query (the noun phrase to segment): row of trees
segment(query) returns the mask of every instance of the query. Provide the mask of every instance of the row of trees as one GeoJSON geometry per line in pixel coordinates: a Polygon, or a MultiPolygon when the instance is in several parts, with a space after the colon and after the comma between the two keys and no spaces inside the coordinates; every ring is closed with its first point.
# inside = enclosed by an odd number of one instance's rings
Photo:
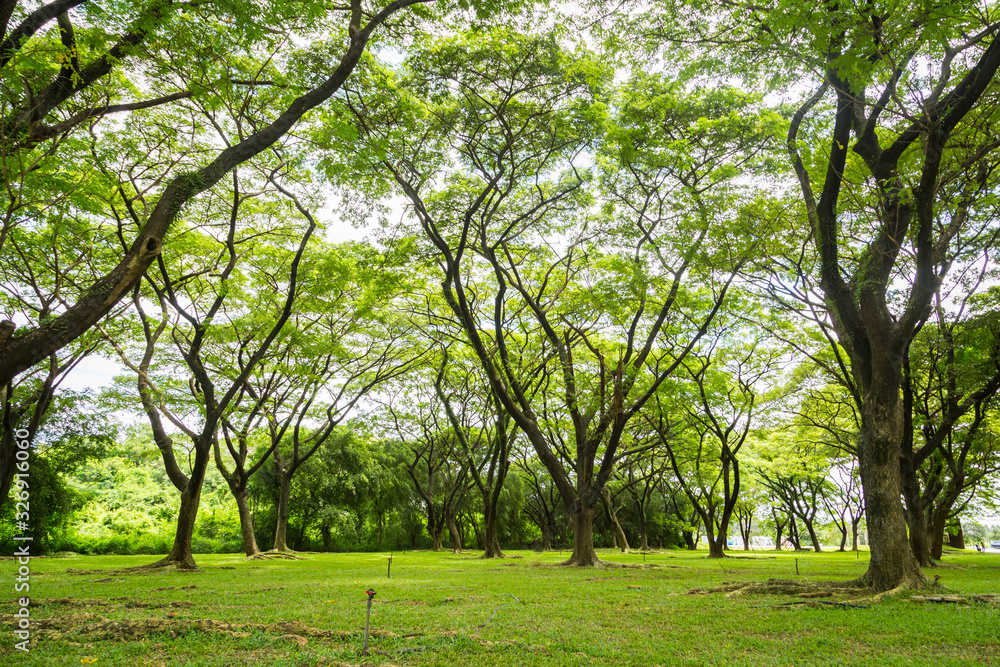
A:
{"type": "MultiPolygon", "coordinates": [[[[88,3],[58,0],[46,5],[5,5],[0,59],[7,203],[0,243],[6,320],[0,330],[0,384],[4,385],[3,493],[15,477],[13,433],[22,424],[36,440],[61,380],[80,360],[103,345],[130,370],[119,406],[140,405],[171,483],[181,497],[174,546],[160,564],[193,567],[192,541],[205,475],[214,461],[240,508],[244,550],[254,552],[247,485],[272,460],[278,487],[276,547],[284,547],[292,479],[358,405],[383,404],[376,434],[415,444],[411,479],[425,503],[437,493],[432,477],[477,488],[488,535],[515,448],[527,448],[573,529],[573,564],[595,565],[593,526],[599,503],[613,526],[615,480],[623,474],[644,481],[642,456],[656,454],[702,522],[716,557],[745,496],[747,443],[756,431],[774,433],[779,400],[811,433],[790,436],[796,450],[833,446],[857,460],[873,556],[863,583],[879,590],[917,582],[944,529],[996,471],[994,398],[1000,382],[996,292],[995,74],[1000,62],[996,8],[919,3],[872,8],[665,2],[627,6],[569,32],[559,27],[578,20],[538,8],[476,4],[474,15],[431,2],[325,8],[281,1],[263,12],[225,3],[138,2],[115,13],[88,3]],[[384,220],[375,245],[329,243],[316,213],[338,203],[344,220],[384,220]],[[787,365],[795,362],[799,392],[788,397],[787,365]],[[340,12],[349,19],[341,30],[322,21],[340,12]],[[377,29],[385,40],[365,53],[377,29]]],[[[819,491],[771,489],[805,530],[819,491]]],[[[432,536],[460,530],[446,509],[426,520],[432,536]]]]}

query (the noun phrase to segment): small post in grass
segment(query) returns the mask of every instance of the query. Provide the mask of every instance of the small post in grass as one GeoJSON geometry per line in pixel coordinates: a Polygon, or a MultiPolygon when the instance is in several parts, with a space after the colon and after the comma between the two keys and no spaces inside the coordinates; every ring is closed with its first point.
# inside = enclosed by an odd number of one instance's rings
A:
{"type": "Polygon", "coordinates": [[[367,655],[370,615],[372,603],[372,600],[376,593],[374,589],[370,588],[364,592],[368,595],[367,606],[367,611],[362,655],[367,655]]]}
{"type": "Polygon", "coordinates": [[[390,552],[390,555],[388,559],[387,576],[387,578],[391,579],[391,570],[392,556],[392,552],[390,552]]]}
{"type": "Polygon", "coordinates": [[[796,575],[799,575],[800,573],[799,571],[798,558],[795,559],[796,575]]]}

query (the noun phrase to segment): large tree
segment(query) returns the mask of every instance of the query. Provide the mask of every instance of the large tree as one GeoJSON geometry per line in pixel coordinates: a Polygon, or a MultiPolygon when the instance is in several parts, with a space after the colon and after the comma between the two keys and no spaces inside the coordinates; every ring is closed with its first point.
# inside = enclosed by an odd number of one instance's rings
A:
{"type": "MultiPolygon", "coordinates": [[[[302,117],[335,94],[355,69],[374,31],[402,9],[428,0],[398,0],[367,5],[358,0],[334,7],[310,2],[175,2],[168,0],[116,3],[113,9],[83,0],[56,0],[48,4],[4,2],[0,14],[0,107],[3,111],[0,157],[6,184],[0,219],[0,253],[11,253],[10,241],[53,211],[64,211],[98,229],[112,220],[108,207],[97,200],[113,192],[116,204],[131,214],[117,229],[118,243],[92,274],[67,286],[61,302],[44,321],[27,323],[0,312],[0,387],[88,331],[128,294],[159,255],[175,221],[188,204],[214,186],[238,165],[259,155],[298,124],[302,117]],[[189,143],[175,141],[177,125],[157,119],[158,108],[197,99],[225,123],[235,123],[233,141],[191,152],[189,143]],[[133,156],[135,134],[159,134],[161,146],[173,148],[164,160],[151,158],[122,180],[106,183],[87,167],[98,156],[133,156]],[[332,41],[323,65],[308,72],[294,72],[302,63],[293,55],[301,38],[328,38],[332,41]],[[138,180],[150,206],[133,207],[138,180]]],[[[65,234],[59,243],[84,244],[84,236],[65,234]]]]}
{"type": "MultiPolygon", "coordinates": [[[[523,35],[506,28],[493,27],[426,44],[412,55],[400,75],[383,74],[401,92],[390,99],[360,89],[347,100],[370,148],[358,170],[387,173],[405,194],[443,276],[443,293],[499,400],[544,464],[574,525],[573,564],[596,565],[592,534],[594,508],[622,450],[628,425],[704,334],[726,295],[733,270],[748,249],[742,234],[723,234],[723,222],[736,223],[740,201],[726,185],[767,141],[768,116],[754,113],[754,100],[731,90],[694,92],[642,75],[622,93],[622,114],[607,135],[602,134],[607,108],[601,63],[582,49],[571,53],[552,35],[523,35]],[[601,215],[590,213],[592,178],[581,166],[606,135],[600,159],[607,199],[601,215]],[[528,389],[540,381],[546,389],[536,394],[528,389]]],[[[391,85],[376,82],[376,92],[391,85]]]]}
{"type": "Polygon", "coordinates": [[[814,279],[831,328],[848,356],[853,389],[860,404],[861,425],[857,446],[872,554],[869,569],[860,581],[876,590],[919,584],[925,579],[909,546],[902,505],[899,463],[903,433],[901,390],[905,351],[927,316],[938,286],[962,260],[954,252],[971,238],[990,235],[996,224],[992,211],[1000,149],[994,130],[1000,109],[995,76],[1000,63],[997,4],[892,2],[805,4],[787,1],[766,6],[739,1],[698,4],[664,2],[656,33],[674,43],[683,42],[704,57],[695,68],[743,77],[750,86],[764,80],[799,98],[788,114],[787,153],[797,181],[806,241],[798,253],[800,274],[814,279]]]}

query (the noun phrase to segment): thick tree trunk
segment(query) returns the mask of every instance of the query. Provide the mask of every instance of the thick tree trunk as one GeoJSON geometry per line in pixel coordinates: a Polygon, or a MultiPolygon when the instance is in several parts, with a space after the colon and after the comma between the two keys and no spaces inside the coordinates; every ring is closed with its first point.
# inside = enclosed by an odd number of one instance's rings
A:
{"type": "Polygon", "coordinates": [[[966,547],[964,536],[964,532],[960,526],[956,533],[949,533],[949,546],[958,549],[965,549],[966,547]]]}
{"type": "Polygon", "coordinates": [[[493,558],[503,558],[504,556],[499,544],[496,525],[497,517],[497,507],[492,501],[492,494],[488,492],[483,492],[484,510],[484,530],[483,543],[484,553],[482,557],[486,559],[493,558]]]}
{"type": "Polygon", "coordinates": [[[648,551],[650,550],[648,538],[648,528],[647,523],[643,517],[640,521],[639,530],[640,528],[640,550],[644,551],[648,551]]]}
{"type": "Polygon", "coordinates": [[[246,556],[252,556],[260,552],[255,537],[255,533],[246,488],[237,486],[231,484],[230,488],[236,500],[240,522],[242,538],[242,545],[243,551],[246,556]]]}
{"type": "Polygon", "coordinates": [[[886,591],[901,586],[916,586],[925,580],[908,541],[901,499],[899,467],[901,444],[902,411],[899,394],[900,380],[898,371],[894,382],[883,373],[875,373],[871,388],[867,391],[862,408],[862,423],[858,440],[859,470],[863,488],[871,554],[869,567],[862,580],[875,591],[886,591]]]}
{"type": "Polygon", "coordinates": [[[901,483],[905,500],[904,518],[908,529],[908,536],[910,547],[920,566],[925,567],[930,565],[931,550],[926,515],[926,504],[920,491],[919,482],[911,461],[904,461],[901,467],[901,483]]]}
{"type": "Polygon", "coordinates": [[[709,543],[709,558],[724,558],[725,554],[724,552],[726,544],[726,539],[724,533],[717,536],[713,536],[709,533],[708,537],[709,543]]]}
{"type": "Polygon", "coordinates": [[[175,533],[175,539],[172,549],[166,557],[153,564],[154,567],[159,566],[175,565],[180,569],[198,569],[193,557],[192,541],[200,500],[203,477],[196,484],[193,478],[181,495],[181,501],[175,533]]]}
{"type": "Polygon", "coordinates": [[[931,557],[937,560],[941,559],[943,555],[944,536],[947,524],[947,516],[948,512],[943,512],[935,511],[931,528],[931,557]]]}
{"type": "Polygon", "coordinates": [[[429,523],[428,528],[428,533],[432,541],[432,551],[443,551],[443,527],[438,525],[432,526],[429,523]]]}
{"type": "Polygon", "coordinates": [[[605,514],[611,527],[613,536],[612,545],[613,548],[619,548],[624,553],[628,553],[630,549],[629,543],[619,522],[607,487],[601,489],[601,499],[605,510],[605,514]]]}
{"type": "Polygon", "coordinates": [[[814,523],[812,520],[802,520],[806,525],[809,536],[813,546],[814,551],[817,553],[823,552],[815,530],[814,523]]]}
{"type": "Polygon", "coordinates": [[[687,549],[693,551],[697,550],[697,542],[694,535],[693,531],[682,531],[682,536],[685,542],[687,549]]]}
{"type": "Polygon", "coordinates": [[[852,521],[851,534],[852,532],[852,551],[858,551],[859,549],[858,527],[861,519],[852,521]]]}
{"type": "Polygon", "coordinates": [[[291,480],[291,476],[288,471],[278,471],[279,481],[279,497],[277,513],[277,520],[275,536],[273,546],[273,551],[286,552],[291,552],[287,540],[287,532],[289,516],[289,504],[291,480]]]}
{"type": "Polygon", "coordinates": [[[582,502],[577,499],[570,513],[574,536],[574,548],[570,559],[564,563],[565,565],[588,566],[596,566],[600,563],[594,547],[593,534],[593,525],[594,511],[593,507],[584,507],[582,502]]]}
{"type": "Polygon", "coordinates": [[[454,515],[448,512],[446,519],[447,526],[452,543],[452,547],[453,553],[460,553],[463,549],[463,542],[454,515]]]}

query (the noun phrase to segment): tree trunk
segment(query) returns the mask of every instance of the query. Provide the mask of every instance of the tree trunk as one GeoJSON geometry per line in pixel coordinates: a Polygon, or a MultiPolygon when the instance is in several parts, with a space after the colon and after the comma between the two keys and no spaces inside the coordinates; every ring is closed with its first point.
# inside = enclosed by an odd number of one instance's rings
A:
{"type": "Polygon", "coordinates": [[[565,565],[588,566],[596,566],[600,563],[594,547],[593,534],[593,525],[594,511],[593,507],[584,507],[581,501],[577,499],[570,513],[571,520],[573,528],[574,546],[573,552],[569,560],[564,563],[565,565]]]}
{"type": "Polygon", "coordinates": [[[242,538],[242,545],[243,551],[246,556],[252,556],[260,552],[255,537],[254,527],[247,494],[245,486],[241,487],[230,483],[230,488],[236,500],[237,504],[240,522],[242,538]]]}
{"type": "Polygon", "coordinates": [[[0,509],[4,508],[9,496],[16,470],[16,455],[17,449],[14,428],[4,426],[4,431],[0,436],[0,509]]]}
{"type": "Polygon", "coordinates": [[[287,540],[287,532],[289,516],[289,504],[291,480],[291,475],[289,471],[276,466],[276,473],[278,477],[279,485],[279,494],[276,529],[273,547],[273,551],[286,552],[291,552],[287,540]]]}
{"type": "Polygon", "coordinates": [[[486,559],[493,558],[503,558],[504,555],[500,547],[497,535],[496,523],[497,515],[497,507],[491,500],[492,493],[487,492],[483,492],[484,512],[484,531],[483,543],[484,553],[482,558],[486,559]]]}
{"type": "Polygon", "coordinates": [[[964,549],[966,548],[963,529],[959,527],[957,533],[949,533],[949,546],[958,549],[964,549]]]}
{"type": "Polygon", "coordinates": [[[715,536],[708,534],[709,548],[709,558],[724,558],[725,556],[724,550],[726,545],[726,539],[724,534],[722,534],[715,536]]]}
{"type": "Polygon", "coordinates": [[[442,536],[444,527],[435,525],[434,527],[428,524],[428,532],[432,540],[432,551],[443,551],[443,540],[442,536]]]}
{"type": "Polygon", "coordinates": [[[902,585],[913,586],[924,582],[924,576],[908,542],[901,498],[899,467],[901,440],[902,413],[899,392],[900,382],[898,370],[894,383],[884,370],[873,374],[872,386],[866,393],[862,407],[862,423],[858,440],[859,469],[863,490],[871,553],[869,567],[862,580],[875,591],[887,591],[902,585]]]}
{"type": "Polygon", "coordinates": [[[463,549],[463,543],[454,515],[449,512],[446,517],[446,521],[452,544],[453,553],[460,553],[463,549]]]}
{"type": "Polygon", "coordinates": [[[944,536],[946,529],[948,512],[943,512],[935,511],[931,528],[931,557],[937,560],[941,559],[943,555],[944,536]]]}
{"type": "Polygon", "coordinates": [[[650,549],[648,539],[648,529],[646,519],[645,521],[644,517],[640,519],[640,550],[645,551],[649,551],[650,549]]]}
{"type": "Polygon", "coordinates": [[[694,535],[693,531],[682,531],[682,536],[685,542],[687,550],[693,551],[697,550],[697,542],[694,535]]]}
{"type": "Polygon", "coordinates": [[[619,522],[607,487],[604,487],[601,491],[601,498],[605,511],[606,516],[611,526],[613,534],[613,547],[617,546],[624,553],[628,553],[630,549],[629,543],[619,522]]]}
{"type": "Polygon", "coordinates": [[[783,530],[786,523],[780,523],[776,521],[775,523],[776,529],[775,546],[775,550],[780,551],[782,550],[782,544],[783,530]]]}
{"type": "Polygon", "coordinates": [[[198,569],[193,557],[192,540],[199,507],[202,477],[196,484],[193,479],[181,494],[181,503],[179,511],[173,547],[166,557],[153,564],[154,567],[159,566],[175,565],[180,569],[198,569]]]}
{"type": "Polygon", "coordinates": [[[815,552],[820,554],[822,551],[821,546],[815,531],[814,522],[811,520],[807,520],[803,519],[803,521],[806,525],[807,530],[815,552]]]}
{"type": "Polygon", "coordinates": [[[858,527],[860,522],[860,516],[858,519],[852,520],[851,528],[852,536],[852,551],[859,551],[858,527]]]}
{"type": "Polygon", "coordinates": [[[908,529],[909,544],[913,554],[920,566],[925,567],[930,565],[931,550],[926,515],[926,504],[921,494],[916,472],[912,461],[904,460],[901,466],[901,483],[905,500],[904,518],[908,529]]]}

